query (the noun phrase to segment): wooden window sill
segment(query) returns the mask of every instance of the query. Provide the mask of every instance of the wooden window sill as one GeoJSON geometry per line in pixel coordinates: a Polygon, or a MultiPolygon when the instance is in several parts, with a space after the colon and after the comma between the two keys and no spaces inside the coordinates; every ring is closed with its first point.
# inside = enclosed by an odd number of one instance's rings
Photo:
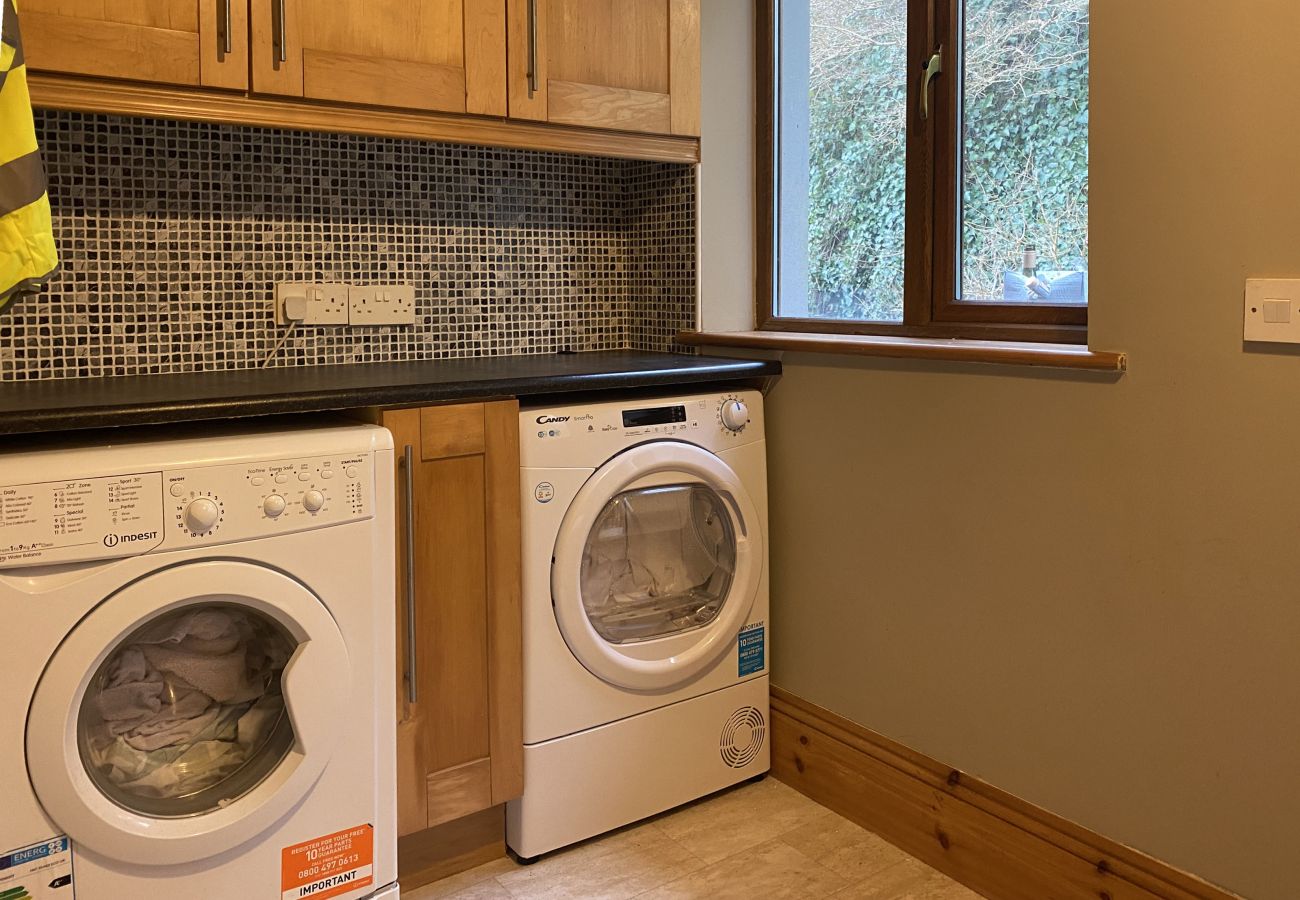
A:
{"type": "Polygon", "coordinates": [[[983,340],[943,339],[864,335],[849,335],[760,331],[710,332],[683,331],[678,334],[677,340],[684,345],[836,354],[859,356],[984,363],[1111,372],[1125,372],[1127,367],[1127,355],[1121,352],[1098,351],[1075,345],[983,340]]]}

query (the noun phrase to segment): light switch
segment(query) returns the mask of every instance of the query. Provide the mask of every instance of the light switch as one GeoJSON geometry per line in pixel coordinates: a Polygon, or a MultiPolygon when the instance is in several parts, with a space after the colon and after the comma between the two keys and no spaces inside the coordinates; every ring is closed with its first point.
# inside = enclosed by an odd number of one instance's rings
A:
{"type": "Polygon", "coordinates": [[[1300,279],[1247,279],[1244,301],[1244,340],[1251,341],[1286,343],[1300,343],[1300,279]]]}
{"type": "Polygon", "coordinates": [[[1290,301],[1285,299],[1264,299],[1263,304],[1263,312],[1264,322],[1270,324],[1284,324],[1290,322],[1290,301]]]}

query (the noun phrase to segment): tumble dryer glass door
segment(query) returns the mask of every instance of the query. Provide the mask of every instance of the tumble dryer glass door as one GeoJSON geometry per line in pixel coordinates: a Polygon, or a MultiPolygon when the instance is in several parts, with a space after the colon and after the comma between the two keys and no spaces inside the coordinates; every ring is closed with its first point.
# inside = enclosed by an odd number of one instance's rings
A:
{"type": "Polygon", "coordinates": [[[345,707],[352,680],[346,647],[332,616],[308,588],[275,570],[243,562],[208,561],[164,569],[130,584],[100,603],[72,630],[51,659],[33,697],[27,725],[27,762],[34,789],[49,815],[77,842],[115,860],[149,864],[183,863],[215,855],[255,837],[302,799],[325,768],[340,726],[336,712],[345,707]]]}
{"type": "Polygon", "coordinates": [[[640,690],[666,689],[686,683],[717,660],[730,647],[750,611],[761,576],[763,537],[754,505],[737,476],[721,458],[694,445],[676,441],[661,441],[637,446],[613,458],[585,483],[565,515],[557,540],[552,571],[552,592],[557,622],[569,648],[589,671],[614,685],[640,690]]]}

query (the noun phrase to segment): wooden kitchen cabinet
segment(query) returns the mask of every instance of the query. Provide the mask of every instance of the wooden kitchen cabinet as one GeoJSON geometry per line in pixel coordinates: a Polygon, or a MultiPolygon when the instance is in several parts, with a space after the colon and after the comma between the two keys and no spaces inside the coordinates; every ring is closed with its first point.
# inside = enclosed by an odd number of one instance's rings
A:
{"type": "Polygon", "coordinates": [[[509,42],[509,116],[560,124],[649,133],[698,136],[700,132],[700,0],[508,0],[509,42]]]}
{"type": "Polygon", "coordinates": [[[523,793],[518,406],[515,400],[379,411],[374,417],[394,434],[397,457],[398,599],[397,712],[398,730],[398,835],[408,835],[496,806],[523,793]]]}
{"type": "Polygon", "coordinates": [[[410,109],[503,116],[506,112],[506,35],[504,0],[252,0],[252,88],[255,92],[410,109]]]}
{"type": "Polygon", "coordinates": [[[100,0],[23,0],[20,13],[24,47],[29,69],[175,85],[243,89],[248,87],[248,0],[123,0],[117,3],[100,0]]]}

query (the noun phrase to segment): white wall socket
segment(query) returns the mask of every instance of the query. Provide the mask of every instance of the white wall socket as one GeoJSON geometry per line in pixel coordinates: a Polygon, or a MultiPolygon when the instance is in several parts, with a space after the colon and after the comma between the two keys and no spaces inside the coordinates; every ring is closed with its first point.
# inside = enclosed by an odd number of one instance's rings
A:
{"type": "Polygon", "coordinates": [[[287,311],[291,308],[301,310],[302,318],[297,320],[306,325],[345,325],[349,323],[349,289],[347,285],[334,283],[284,283],[276,285],[275,300],[276,323],[284,325],[296,319],[287,311]]]}
{"type": "Polygon", "coordinates": [[[415,321],[415,298],[413,285],[407,284],[355,286],[350,289],[350,306],[349,321],[353,326],[388,325],[413,325],[415,321]]]}

